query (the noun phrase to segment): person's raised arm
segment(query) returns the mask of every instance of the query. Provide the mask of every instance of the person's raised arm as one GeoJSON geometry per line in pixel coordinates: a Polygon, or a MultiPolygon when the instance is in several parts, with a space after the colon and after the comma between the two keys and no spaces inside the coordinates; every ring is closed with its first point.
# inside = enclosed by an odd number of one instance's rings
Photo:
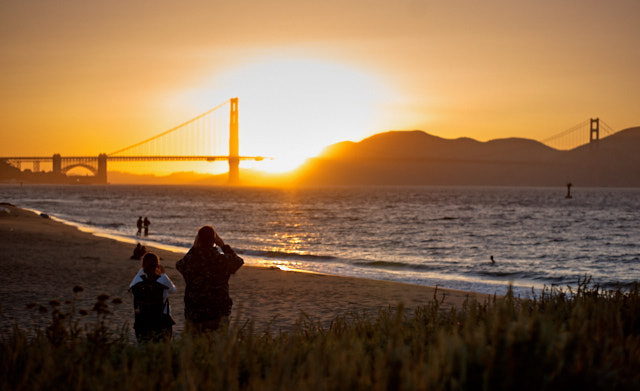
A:
{"type": "Polygon", "coordinates": [[[217,245],[222,248],[225,244],[221,237],[216,233],[218,232],[214,232],[214,243],[217,245]]]}

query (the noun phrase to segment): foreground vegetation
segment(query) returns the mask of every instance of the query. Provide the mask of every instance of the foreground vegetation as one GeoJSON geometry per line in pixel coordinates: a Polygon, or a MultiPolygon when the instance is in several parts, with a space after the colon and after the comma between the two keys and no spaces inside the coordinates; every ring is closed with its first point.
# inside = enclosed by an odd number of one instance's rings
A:
{"type": "Polygon", "coordinates": [[[110,305],[118,305],[101,296],[94,307],[95,321],[83,326],[76,318],[77,310],[63,311],[58,302],[51,302],[47,312],[52,324],[30,334],[17,329],[2,337],[0,355],[0,390],[66,389],[71,390],[153,389],[292,390],[424,390],[579,389],[640,390],[640,297],[637,285],[626,290],[606,291],[584,280],[576,291],[548,289],[532,300],[521,300],[509,295],[482,303],[469,301],[461,308],[444,311],[441,307],[442,298],[435,297],[431,303],[409,315],[401,308],[381,310],[377,315],[354,314],[336,320],[327,328],[302,319],[293,332],[274,335],[253,331],[250,325],[234,327],[207,335],[184,335],[170,342],[138,345],[128,340],[124,331],[115,333],[106,327],[110,305]]]}

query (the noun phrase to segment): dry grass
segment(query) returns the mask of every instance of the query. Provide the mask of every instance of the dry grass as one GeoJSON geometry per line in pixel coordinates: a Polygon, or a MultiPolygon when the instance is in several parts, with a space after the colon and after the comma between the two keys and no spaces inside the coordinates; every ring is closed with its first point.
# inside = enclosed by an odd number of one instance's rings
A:
{"type": "Polygon", "coordinates": [[[80,315],[73,302],[34,306],[34,311],[51,318],[48,326],[27,331],[18,329],[2,337],[0,356],[0,389],[7,390],[90,390],[207,389],[240,390],[415,390],[585,389],[640,390],[640,297],[638,286],[606,292],[585,279],[576,290],[547,289],[535,299],[521,300],[510,295],[482,303],[468,300],[462,308],[443,311],[439,297],[409,316],[402,308],[389,308],[376,314],[357,314],[336,318],[328,329],[302,318],[293,332],[274,335],[253,330],[250,324],[205,335],[184,335],[170,342],[138,345],[126,338],[125,324],[119,331],[109,327],[109,307],[120,303],[102,297],[85,317],[80,315]]]}

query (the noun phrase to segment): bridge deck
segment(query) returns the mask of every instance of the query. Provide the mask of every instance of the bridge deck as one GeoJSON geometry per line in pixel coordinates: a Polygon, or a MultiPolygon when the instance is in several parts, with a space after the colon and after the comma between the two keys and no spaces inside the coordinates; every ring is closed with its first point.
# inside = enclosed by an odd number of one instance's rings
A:
{"type": "MultiPolygon", "coordinates": [[[[265,159],[265,157],[259,156],[240,156],[236,157],[226,156],[208,156],[202,155],[204,156],[107,156],[107,160],[112,161],[164,161],[206,161],[227,160],[235,158],[239,160],[251,160],[260,161],[265,159]]],[[[46,156],[44,157],[0,157],[0,160],[9,160],[27,162],[52,160],[53,156],[46,156]]],[[[62,156],[60,160],[97,160],[99,156],[62,156]]]]}

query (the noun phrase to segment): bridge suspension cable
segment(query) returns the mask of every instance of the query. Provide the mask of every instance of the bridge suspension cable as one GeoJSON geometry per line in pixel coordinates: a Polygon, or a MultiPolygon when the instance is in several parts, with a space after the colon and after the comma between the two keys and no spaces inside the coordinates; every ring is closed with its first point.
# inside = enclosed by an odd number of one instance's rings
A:
{"type": "MultiPolygon", "coordinates": [[[[228,145],[228,128],[221,127],[220,131],[218,131],[216,111],[230,103],[229,99],[207,111],[183,123],[157,135],[108,154],[111,158],[115,155],[123,156],[123,153],[127,152],[139,155],[216,155],[212,148],[218,149],[228,145]],[[183,132],[183,134],[178,135],[176,134],[183,132]],[[188,146],[188,150],[183,149],[188,146]],[[168,147],[172,150],[167,151],[168,147]]],[[[226,155],[221,148],[219,154],[226,155]]]]}
{"type": "Polygon", "coordinates": [[[591,120],[585,120],[567,129],[545,139],[541,140],[542,143],[553,147],[557,149],[571,149],[577,146],[588,142],[588,135],[586,130],[591,120]]]}
{"type": "Polygon", "coordinates": [[[604,131],[604,133],[603,137],[606,137],[611,135],[617,132],[617,131],[613,130],[615,129],[609,125],[602,120],[600,120],[600,127],[601,131],[604,131]]]}

